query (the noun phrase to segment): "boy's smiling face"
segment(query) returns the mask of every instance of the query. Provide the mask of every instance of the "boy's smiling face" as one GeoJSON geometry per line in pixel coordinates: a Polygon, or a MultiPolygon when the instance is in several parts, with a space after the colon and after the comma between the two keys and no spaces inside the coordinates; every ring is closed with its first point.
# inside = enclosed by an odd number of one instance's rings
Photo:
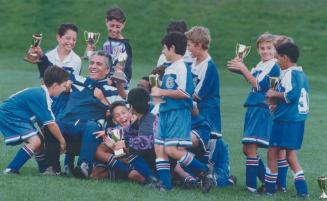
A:
{"type": "Polygon", "coordinates": [[[121,39],[122,37],[121,33],[125,25],[125,23],[123,23],[117,20],[113,19],[114,20],[106,20],[106,24],[109,36],[110,37],[116,39],[121,39]]]}
{"type": "Polygon", "coordinates": [[[129,126],[131,122],[132,116],[132,115],[128,109],[124,106],[118,106],[116,107],[115,107],[112,114],[114,122],[123,127],[129,126]]]}
{"type": "Polygon", "coordinates": [[[273,43],[271,42],[264,42],[266,41],[262,42],[258,45],[258,49],[257,49],[262,61],[267,61],[271,59],[275,58],[276,54],[276,50],[273,43]]]}
{"type": "Polygon", "coordinates": [[[66,50],[66,51],[70,51],[74,48],[76,43],[77,33],[75,31],[71,30],[67,30],[65,34],[60,37],[59,35],[56,36],[58,44],[58,46],[66,50]]]}

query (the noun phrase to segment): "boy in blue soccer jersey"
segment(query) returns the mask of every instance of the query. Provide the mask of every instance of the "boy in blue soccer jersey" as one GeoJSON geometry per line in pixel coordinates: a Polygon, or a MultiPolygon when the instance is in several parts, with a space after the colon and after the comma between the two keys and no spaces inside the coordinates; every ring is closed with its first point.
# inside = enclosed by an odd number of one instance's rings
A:
{"type": "Polygon", "coordinates": [[[44,83],[41,87],[28,88],[15,94],[10,97],[0,105],[0,131],[4,136],[5,140],[4,140],[7,145],[17,145],[23,142],[27,143],[18,152],[15,157],[3,173],[14,173],[19,174],[20,169],[41,147],[41,140],[37,134],[38,132],[34,126],[32,121],[36,120],[38,124],[45,126],[51,131],[53,136],[59,141],[60,152],[63,153],[66,148],[66,143],[61,133],[51,110],[51,101],[50,96],[57,96],[65,90],[68,75],[65,71],[58,67],[51,67],[45,72],[44,83]]]}
{"type": "Polygon", "coordinates": [[[265,93],[270,89],[269,77],[279,77],[280,73],[280,69],[275,59],[276,51],[274,46],[275,36],[268,33],[263,33],[257,40],[257,50],[262,60],[250,72],[246,67],[241,58],[236,57],[236,58],[228,62],[229,70],[233,70],[242,74],[251,86],[251,90],[244,104],[247,109],[244,122],[244,130],[242,142],[243,144],[243,152],[247,158],[246,159],[246,186],[249,192],[257,193],[257,176],[264,184],[265,174],[265,165],[257,152],[257,148],[262,147],[268,147],[272,122],[269,108],[265,100],[265,93]]]}
{"type": "MultiPolygon", "coordinates": [[[[227,155],[223,158],[221,157],[220,163],[215,157],[215,164],[219,164],[220,166],[229,167],[228,152],[225,148],[225,143],[223,140],[221,132],[220,103],[219,80],[219,75],[214,62],[209,55],[208,50],[210,45],[211,39],[210,33],[208,29],[204,27],[195,26],[185,33],[187,38],[187,47],[195,61],[192,64],[191,69],[193,76],[193,81],[195,84],[195,90],[193,96],[193,98],[197,103],[200,115],[204,117],[206,122],[208,123],[211,131],[210,139],[215,139],[222,143],[217,143],[218,146],[213,146],[216,150],[208,150],[212,153],[222,155],[227,155]],[[225,153],[221,153],[217,150],[223,151],[225,153]]],[[[229,172],[224,179],[227,185],[229,177],[229,172]]]]}
{"type": "Polygon", "coordinates": [[[179,161],[178,162],[182,167],[186,167],[192,170],[195,174],[201,178],[202,182],[202,192],[208,192],[213,184],[213,180],[208,174],[208,167],[195,158],[194,155],[187,151],[186,148],[192,145],[190,133],[191,125],[191,116],[192,104],[191,95],[193,92],[193,87],[192,78],[190,70],[185,64],[183,60],[183,55],[185,54],[187,42],[184,34],[179,32],[170,32],[162,39],[163,48],[163,52],[168,60],[172,62],[172,64],[166,68],[163,78],[161,88],[155,87],[151,88],[151,96],[158,97],[163,96],[165,102],[161,103],[159,115],[160,116],[158,132],[155,137],[156,167],[159,178],[162,183],[159,188],[161,190],[172,190],[169,157],[179,161]]]}
{"type": "Polygon", "coordinates": [[[268,158],[268,166],[270,171],[267,173],[268,179],[266,179],[266,190],[267,194],[272,194],[276,192],[277,162],[278,151],[282,149],[286,149],[286,156],[294,175],[294,183],[297,192],[297,196],[303,198],[307,198],[309,194],[303,171],[297,159],[297,152],[301,147],[303,139],[305,123],[309,110],[309,100],[308,81],[303,69],[296,64],[299,56],[299,51],[296,45],[292,43],[286,43],[277,47],[277,59],[282,71],[279,82],[275,90],[271,89],[267,91],[266,96],[269,99],[277,100],[277,104],[272,106],[273,116],[273,123],[271,135],[269,143],[268,158]]]}

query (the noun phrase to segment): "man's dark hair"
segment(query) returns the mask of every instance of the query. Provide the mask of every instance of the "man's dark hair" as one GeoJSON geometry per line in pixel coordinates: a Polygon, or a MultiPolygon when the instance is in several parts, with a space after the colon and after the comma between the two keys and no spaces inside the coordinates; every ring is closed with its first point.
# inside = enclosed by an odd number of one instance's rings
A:
{"type": "Polygon", "coordinates": [[[106,17],[107,21],[114,20],[116,20],[122,23],[124,23],[126,21],[126,17],[124,13],[121,8],[120,8],[116,6],[115,7],[111,7],[111,8],[107,10],[106,15],[106,17]]]}
{"type": "Polygon", "coordinates": [[[286,55],[289,58],[291,62],[296,63],[298,59],[300,54],[299,51],[298,47],[294,44],[289,42],[284,44],[283,44],[277,47],[277,53],[282,56],[282,55],[286,55]]]}
{"type": "Polygon", "coordinates": [[[65,23],[67,24],[61,24],[58,29],[57,32],[57,34],[61,37],[69,30],[71,30],[77,33],[78,33],[78,28],[75,24],[69,23],[65,23]]]}
{"type": "Polygon", "coordinates": [[[50,87],[55,83],[59,84],[59,85],[68,80],[69,75],[66,71],[59,67],[55,66],[51,66],[45,71],[43,80],[45,85],[48,87],[50,87]]]}
{"type": "Polygon", "coordinates": [[[166,33],[172,32],[174,31],[184,33],[187,31],[187,26],[185,22],[186,21],[181,20],[177,20],[175,21],[171,21],[168,25],[166,29],[166,33]]]}
{"type": "Polygon", "coordinates": [[[129,91],[127,100],[128,102],[133,108],[137,113],[144,114],[148,113],[150,108],[149,104],[150,98],[149,94],[145,89],[141,88],[133,88],[133,89],[129,91]]]}
{"type": "Polygon", "coordinates": [[[175,32],[170,32],[166,34],[162,40],[162,45],[166,45],[169,50],[174,44],[175,48],[175,53],[183,56],[185,53],[187,44],[187,40],[185,35],[184,33],[173,31],[175,32]]]}

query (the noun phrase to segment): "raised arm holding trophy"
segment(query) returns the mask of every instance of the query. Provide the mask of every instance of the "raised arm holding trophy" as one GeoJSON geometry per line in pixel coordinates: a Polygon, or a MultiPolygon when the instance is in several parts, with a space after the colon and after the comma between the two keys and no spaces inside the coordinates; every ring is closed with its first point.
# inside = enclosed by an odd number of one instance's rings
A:
{"type": "Polygon", "coordinates": [[[25,61],[35,64],[39,62],[40,60],[40,55],[33,51],[33,49],[39,47],[42,39],[42,34],[40,33],[36,33],[38,34],[33,34],[32,36],[33,40],[32,38],[32,43],[29,50],[28,51],[24,58],[25,61]]]}
{"type": "Polygon", "coordinates": [[[84,31],[84,38],[87,44],[87,47],[83,58],[86,59],[88,59],[93,53],[95,49],[95,46],[98,42],[100,37],[100,33],[99,33],[84,31]]]}
{"type": "MultiPolygon", "coordinates": [[[[251,47],[252,46],[247,46],[243,44],[237,43],[235,49],[236,59],[240,59],[243,63],[244,58],[250,53],[251,47]]],[[[233,66],[228,66],[228,70],[232,71],[230,72],[239,73],[240,75],[240,69],[236,68],[233,66]]]]}

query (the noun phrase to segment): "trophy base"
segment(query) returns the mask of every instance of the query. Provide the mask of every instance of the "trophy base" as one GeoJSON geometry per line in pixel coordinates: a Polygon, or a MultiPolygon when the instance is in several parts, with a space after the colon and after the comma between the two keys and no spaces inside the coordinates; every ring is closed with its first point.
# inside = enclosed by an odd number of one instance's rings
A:
{"type": "Polygon", "coordinates": [[[127,78],[124,72],[120,72],[120,71],[118,72],[113,72],[115,73],[111,76],[111,80],[114,82],[123,83],[127,83],[127,78]]]}
{"type": "Polygon", "coordinates": [[[320,199],[327,199],[327,194],[326,193],[322,193],[319,198],[320,199]]]}
{"type": "Polygon", "coordinates": [[[28,54],[24,57],[24,60],[30,63],[35,64],[36,64],[40,62],[40,59],[38,55],[28,54]]]}
{"type": "Polygon", "coordinates": [[[118,149],[120,150],[114,150],[114,154],[115,158],[119,158],[125,155],[126,155],[126,154],[123,149],[118,149]]]}

